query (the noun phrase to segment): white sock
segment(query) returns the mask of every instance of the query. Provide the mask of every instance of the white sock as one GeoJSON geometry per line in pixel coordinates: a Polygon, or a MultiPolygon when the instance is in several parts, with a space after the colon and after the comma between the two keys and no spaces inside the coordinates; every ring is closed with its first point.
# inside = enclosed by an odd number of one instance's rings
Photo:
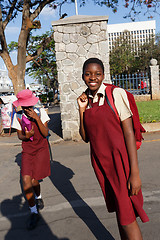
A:
{"type": "Polygon", "coordinates": [[[38,197],[35,193],[35,199],[41,199],[42,198],[41,193],[38,197]]]}
{"type": "Polygon", "coordinates": [[[37,208],[35,204],[33,207],[29,207],[31,212],[31,213],[35,213],[38,214],[37,208]]]}

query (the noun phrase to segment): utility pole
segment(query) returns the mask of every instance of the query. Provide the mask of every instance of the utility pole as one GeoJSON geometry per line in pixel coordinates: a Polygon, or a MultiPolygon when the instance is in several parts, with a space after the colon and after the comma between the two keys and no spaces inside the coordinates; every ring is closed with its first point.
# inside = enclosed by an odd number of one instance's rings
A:
{"type": "Polygon", "coordinates": [[[77,0],[75,0],[75,7],[76,15],[78,15],[78,9],[77,4],[77,0]]]}

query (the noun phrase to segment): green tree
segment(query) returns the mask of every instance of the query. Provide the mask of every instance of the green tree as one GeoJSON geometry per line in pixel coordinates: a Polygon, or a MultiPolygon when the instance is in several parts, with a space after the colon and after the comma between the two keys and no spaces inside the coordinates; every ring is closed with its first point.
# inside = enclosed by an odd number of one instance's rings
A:
{"type": "Polygon", "coordinates": [[[118,39],[113,42],[113,48],[110,53],[110,69],[111,75],[120,74],[127,74],[133,72],[135,69],[137,64],[137,60],[135,57],[134,45],[132,43],[132,37],[128,31],[126,31],[122,33],[122,34],[118,39]]]}
{"type": "Polygon", "coordinates": [[[35,36],[31,36],[28,44],[27,51],[28,55],[33,55],[37,50],[41,48],[44,42],[45,42],[45,47],[43,47],[43,50],[39,56],[32,61],[30,63],[29,67],[27,67],[26,72],[27,74],[40,83],[45,85],[53,89],[54,93],[58,88],[57,73],[56,65],[55,52],[55,45],[53,37],[52,39],[53,34],[53,30],[51,30],[39,36],[40,35],[35,36]],[[46,44],[46,39],[48,39],[48,44],[46,44]]]}
{"type": "Polygon", "coordinates": [[[151,58],[153,58],[157,59],[159,65],[160,63],[160,34],[157,34],[155,37],[153,36],[144,43],[143,45],[138,43],[134,41],[129,33],[125,32],[124,34],[115,41],[114,46],[111,52],[110,53],[110,69],[111,75],[119,74],[123,74],[134,73],[141,71],[149,71],[149,66],[151,58]]]}
{"type": "MultiPolygon", "coordinates": [[[[12,81],[14,89],[15,95],[19,91],[25,88],[25,84],[24,79],[25,75],[26,63],[32,61],[38,57],[43,51],[48,43],[48,38],[44,40],[40,48],[38,49],[31,55],[27,52],[27,48],[31,34],[31,30],[38,29],[41,27],[40,21],[36,20],[39,15],[45,6],[48,6],[54,8],[61,5],[65,2],[49,0],[39,1],[41,0],[12,0],[8,1],[2,0],[0,2],[0,56],[3,60],[7,68],[9,77],[12,81]],[[17,63],[18,64],[14,65],[10,55],[10,52],[8,48],[6,39],[5,30],[9,22],[14,21],[18,14],[20,14],[22,19],[20,33],[18,38],[17,49],[17,63]]],[[[13,43],[12,49],[16,47],[13,43]]],[[[53,36],[50,36],[49,39],[53,39],[53,36]]],[[[12,43],[10,46],[11,47],[12,43]]]]}
{"type": "Polygon", "coordinates": [[[160,36],[158,33],[155,37],[150,39],[140,47],[138,55],[139,61],[139,70],[144,71],[149,71],[149,68],[150,60],[153,58],[157,59],[159,65],[160,63],[160,36]]]}

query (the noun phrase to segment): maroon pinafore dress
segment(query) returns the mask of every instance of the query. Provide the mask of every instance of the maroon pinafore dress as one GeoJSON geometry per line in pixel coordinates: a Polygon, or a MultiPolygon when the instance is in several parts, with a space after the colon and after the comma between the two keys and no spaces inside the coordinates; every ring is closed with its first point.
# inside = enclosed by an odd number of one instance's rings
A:
{"type": "Polygon", "coordinates": [[[87,137],[90,142],[91,160],[94,170],[102,190],[106,203],[109,212],[116,212],[118,218],[121,225],[127,225],[135,221],[136,217],[139,216],[143,222],[149,221],[148,217],[143,209],[143,198],[141,190],[139,192],[137,196],[130,197],[127,187],[127,181],[129,177],[130,170],[128,156],[125,144],[124,137],[121,126],[115,114],[109,106],[105,99],[104,105],[98,107],[98,103],[93,103],[91,108],[86,110],[84,113],[84,122],[86,134],[87,137]]]}
{"type": "Polygon", "coordinates": [[[42,136],[36,122],[32,121],[32,125],[34,126],[34,132],[33,141],[30,140],[26,141],[22,141],[22,155],[21,170],[21,174],[22,176],[27,175],[36,180],[40,180],[50,175],[50,158],[48,142],[46,138],[42,136]]]}

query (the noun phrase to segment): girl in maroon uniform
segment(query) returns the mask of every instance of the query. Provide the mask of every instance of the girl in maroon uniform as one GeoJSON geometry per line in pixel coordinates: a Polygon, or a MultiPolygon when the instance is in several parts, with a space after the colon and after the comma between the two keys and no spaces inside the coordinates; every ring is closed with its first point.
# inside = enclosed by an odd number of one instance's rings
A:
{"type": "Polygon", "coordinates": [[[77,101],[78,101],[80,118],[80,134],[85,142],[90,142],[91,155],[91,159],[94,170],[101,187],[106,203],[109,212],[116,212],[117,219],[120,235],[122,240],[142,240],[142,235],[135,217],[139,216],[143,222],[148,222],[148,217],[143,209],[143,198],[141,190],[141,180],[139,174],[136,143],[132,123],[132,114],[126,94],[124,90],[120,88],[113,89],[113,96],[115,105],[121,121],[118,121],[117,117],[105,100],[105,90],[106,86],[103,84],[104,76],[104,67],[102,61],[96,58],[90,58],[83,64],[83,79],[88,88],[86,92],[81,94],[77,101]]]}
{"type": "Polygon", "coordinates": [[[37,109],[33,107],[39,100],[30,90],[26,89],[21,91],[17,95],[17,101],[13,102],[16,107],[21,106],[23,110],[21,113],[18,113],[14,116],[12,126],[13,128],[17,129],[18,138],[22,141],[22,150],[21,173],[22,177],[23,189],[31,211],[30,217],[27,223],[27,227],[30,231],[35,228],[38,222],[39,218],[38,210],[43,208],[44,204],[41,196],[39,180],[40,180],[50,175],[50,159],[48,142],[46,138],[48,135],[48,129],[47,122],[50,120],[44,108],[37,109]]]}

